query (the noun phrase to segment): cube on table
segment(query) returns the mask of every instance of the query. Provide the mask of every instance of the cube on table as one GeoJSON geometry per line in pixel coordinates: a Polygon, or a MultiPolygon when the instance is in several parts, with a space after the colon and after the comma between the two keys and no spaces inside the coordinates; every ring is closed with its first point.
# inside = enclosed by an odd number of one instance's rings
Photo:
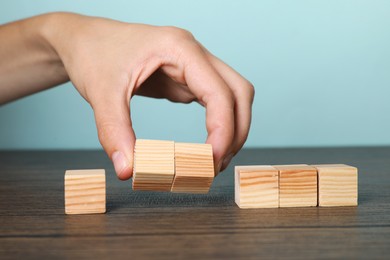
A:
{"type": "Polygon", "coordinates": [[[104,213],[106,212],[106,188],[105,169],[94,169],[92,170],[67,170],[65,173],[65,210],[66,214],[81,214],[104,213]]]}
{"type": "Polygon", "coordinates": [[[358,168],[343,164],[324,164],[322,165],[312,165],[317,169],[318,173],[318,179],[319,187],[318,192],[319,206],[358,206],[358,168]]]}
{"type": "Polygon", "coordinates": [[[279,205],[279,174],[278,170],[271,166],[263,165],[255,165],[251,166],[235,166],[235,203],[241,208],[277,208],[279,205]]]}
{"type": "Polygon", "coordinates": [[[314,167],[304,164],[298,164],[294,165],[274,165],[273,167],[279,171],[279,207],[304,207],[317,206],[317,171],[314,167]]]}

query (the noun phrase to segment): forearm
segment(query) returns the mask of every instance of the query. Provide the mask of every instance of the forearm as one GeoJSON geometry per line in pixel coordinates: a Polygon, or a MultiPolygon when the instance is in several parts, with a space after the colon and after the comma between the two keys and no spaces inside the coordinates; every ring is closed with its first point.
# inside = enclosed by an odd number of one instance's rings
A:
{"type": "Polygon", "coordinates": [[[56,52],[45,39],[44,35],[50,26],[47,25],[51,14],[29,18],[0,26],[0,105],[13,100],[57,85],[69,81],[68,76],[61,61],[56,52]]]}

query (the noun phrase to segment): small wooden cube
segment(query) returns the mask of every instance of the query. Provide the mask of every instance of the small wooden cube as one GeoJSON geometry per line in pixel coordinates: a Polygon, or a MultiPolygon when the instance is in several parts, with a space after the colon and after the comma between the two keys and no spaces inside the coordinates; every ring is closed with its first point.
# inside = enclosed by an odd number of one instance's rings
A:
{"type": "Polygon", "coordinates": [[[145,140],[141,139],[137,139],[135,145],[134,158],[133,185],[133,190],[165,191],[170,191],[171,189],[175,171],[174,146],[174,141],[145,140]]]}
{"type": "Polygon", "coordinates": [[[324,207],[329,206],[358,206],[358,169],[354,167],[342,164],[329,164],[327,165],[312,165],[317,169],[318,173],[319,192],[318,195],[319,201],[319,205],[324,207]]]}
{"type": "Polygon", "coordinates": [[[215,176],[213,158],[212,146],[208,144],[179,143],[175,143],[175,174],[173,184],[171,190],[172,192],[183,193],[207,193],[209,190],[215,176]]]}
{"type": "Polygon", "coordinates": [[[65,214],[81,214],[104,213],[106,212],[106,188],[105,169],[95,169],[93,170],[67,170],[65,173],[65,214]]]}
{"type": "Polygon", "coordinates": [[[316,168],[303,164],[299,165],[278,165],[274,166],[279,172],[279,207],[302,207],[317,206],[317,172],[316,168]]]}
{"type": "Polygon", "coordinates": [[[235,166],[235,203],[241,208],[277,208],[279,205],[279,174],[278,170],[271,166],[263,165],[257,166],[235,166]]]}

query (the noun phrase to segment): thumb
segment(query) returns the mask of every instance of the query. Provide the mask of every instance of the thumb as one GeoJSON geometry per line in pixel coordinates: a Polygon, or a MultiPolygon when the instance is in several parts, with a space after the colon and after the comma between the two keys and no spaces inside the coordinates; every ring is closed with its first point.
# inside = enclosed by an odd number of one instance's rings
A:
{"type": "Polygon", "coordinates": [[[122,180],[127,180],[132,176],[133,168],[133,155],[135,140],[135,135],[131,124],[129,103],[123,100],[104,100],[95,105],[94,103],[93,107],[99,140],[104,149],[112,161],[118,178],[122,180]]]}

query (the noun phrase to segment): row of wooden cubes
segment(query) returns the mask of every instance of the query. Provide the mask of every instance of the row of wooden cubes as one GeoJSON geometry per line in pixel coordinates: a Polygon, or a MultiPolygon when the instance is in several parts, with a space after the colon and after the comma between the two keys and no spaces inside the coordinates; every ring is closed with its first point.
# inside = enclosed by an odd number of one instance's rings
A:
{"type": "Polygon", "coordinates": [[[235,202],[241,208],[266,208],[289,207],[333,206],[356,206],[358,203],[358,179],[357,168],[342,164],[333,164],[313,165],[300,164],[296,165],[273,165],[235,166],[235,202]]]}

